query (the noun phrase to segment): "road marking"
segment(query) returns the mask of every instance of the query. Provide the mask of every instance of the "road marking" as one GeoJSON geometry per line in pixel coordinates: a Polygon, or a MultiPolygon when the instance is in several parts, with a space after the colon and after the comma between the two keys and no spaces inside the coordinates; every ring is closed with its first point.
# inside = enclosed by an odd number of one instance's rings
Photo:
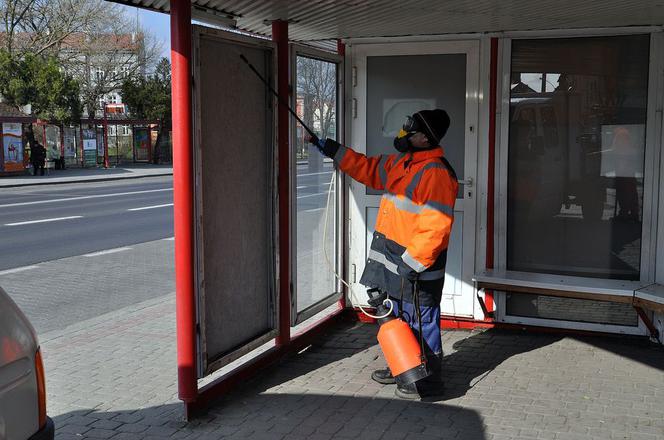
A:
{"type": "Polygon", "coordinates": [[[315,212],[327,209],[323,207],[321,208],[310,209],[302,211],[303,212],[315,212]]]}
{"type": "Polygon", "coordinates": [[[22,222],[10,223],[5,224],[5,226],[16,226],[33,224],[51,222],[66,220],[73,219],[83,218],[83,216],[67,216],[69,217],[52,218],[48,219],[44,219],[29,221],[22,222]]]}
{"type": "Polygon", "coordinates": [[[111,254],[120,252],[132,249],[131,247],[123,247],[119,248],[111,249],[90,253],[81,255],[87,257],[95,257],[103,255],[111,254]]]}
{"type": "Polygon", "coordinates": [[[37,265],[29,265],[31,266],[27,266],[16,268],[0,271],[0,276],[10,274],[21,272],[37,268],[40,267],[37,265]]]}
{"type": "Polygon", "coordinates": [[[328,172],[308,173],[306,174],[296,174],[296,177],[300,177],[311,176],[327,174],[332,174],[333,172],[334,171],[330,171],[328,172]]]}
{"type": "Polygon", "coordinates": [[[143,210],[160,208],[165,207],[173,206],[173,203],[168,203],[170,204],[165,204],[149,206],[145,207],[133,208],[127,210],[129,211],[139,211],[143,210]]]}
{"type": "Polygon", "coordinates": [[[148,190],[128,192],[107,194],[103,194],[86,196],[82,196],[66,198],[47,200],[13,203],[0,205],[0,208],[7,207],[24,206],[38,204],[53,203],[58,202],[80,200],[96,198],[100,198],[113,197],[127,195],[141,194],[157,192],[172,191],[172,188],[166,188],[162,189],[148,190]]]}
{"type": "Polygon", "coordinates": [[[321,192],[323,193],[310,194],[296,197],[298,198],[296,199],[300,199],[302,198],[318,196],[322,195],[326,195],[329,193],[327,192],[321,192]]]}
{"type": "Polygon", "coordinates": [[[174,241],[174,237],[170,237],[168,238],[162,239],[162,241],[174,241]]]}

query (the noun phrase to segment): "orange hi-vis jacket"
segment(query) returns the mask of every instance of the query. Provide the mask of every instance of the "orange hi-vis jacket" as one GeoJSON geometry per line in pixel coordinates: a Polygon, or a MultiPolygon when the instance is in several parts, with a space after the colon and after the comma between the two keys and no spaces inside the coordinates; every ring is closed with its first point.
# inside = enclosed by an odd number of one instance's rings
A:
{"type": "Polygon", "coordinates": [[[397,298],[402,294],[405,300],[413,299],[411,289],[403,289],[403,279],[418,280],[420,289],[420,302],[422,306],[433,306],[439,304],[444,279],[448,245],[454,217],[454,206],[458,189],[457,175],[445,158],[442,148],[398,154],[368,157],[341,145],[333,158],[341,170],[361,183],[376,189],[385,191],[380,204],[373,238],[366,265],[360,283],[372,288],[378,288],[397,298]]]}

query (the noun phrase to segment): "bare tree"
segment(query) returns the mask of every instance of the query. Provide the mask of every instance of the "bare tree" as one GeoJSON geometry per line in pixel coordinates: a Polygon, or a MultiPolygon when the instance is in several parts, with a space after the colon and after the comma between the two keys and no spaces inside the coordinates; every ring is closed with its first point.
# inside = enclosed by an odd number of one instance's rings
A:
{"type": "Polygon", "coordinates": [[[82,104],[88,115],[95,115],[101,108],[100,102],[106,96],[120,89],[123,81],[128,77],[145,74],[156,62],[161,52],[161,43],[140,28],[134,18],[128,15],[125,7],[102,0],[0,0],[1,16],[4,22],[3,46],[8,52],[20,56],[25,53],[56,56],[60,61],[64,70],[79,82],[82,104]]]}
{"type": "MultiPolygon", "coordinates": [[[[311,126],[323,139],[331,135],[336,121],[336,97],[337,89],[336,66],[332,63],[305,57],[297,57],[297,91],[298,99],[302,104],[302,114],[304,122],[311,126]]],[[[300,145],[304,152],[306,145],[300,145]]]]}
{"type": "Polygon", "coordinates": [[[65,64],[65,69],[78,79],[81,86],[81,99],[88,114],[93,115],[100,109],[100,100],[113,92],[119,91],[125,79],[138,76],[144,76],[154,63],[161,50],[159,43],[152,37],[142,32],[127,34],[123,34],[116,32],[109,32],[92,35],[82,42],[78,42],[75,48],[71,48],[72,56],[65,64]]]}
{"type": "Polygon", "coordinates": [[[108,6],[101,0],[0,0],[0,6],[2,15],[4,32],[3,38],[4,48],[10,53],[19,55],[24,52],[28,52],[38,55],[48,52],[57,54],[62,43],[72,35],[76,34],[93,32],[108,6]]]}

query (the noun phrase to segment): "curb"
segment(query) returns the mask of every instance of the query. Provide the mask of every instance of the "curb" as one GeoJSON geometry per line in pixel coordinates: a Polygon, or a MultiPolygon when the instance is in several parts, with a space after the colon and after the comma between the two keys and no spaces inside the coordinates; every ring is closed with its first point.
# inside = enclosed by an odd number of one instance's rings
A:
{"type": "Polygon", "coordinates": [[[91,178],[85,177],[81,179],[73,180],[45,181],[32,182],[16,184],[9,184],[5,185],[0,183],[0,188],[8,188],[29,186],[48,185],[62,184],[83,183],[106,181],[130,179],[135,179],[153,177],[172,176],[172,172],[167,173],[149,174],[142,175],[109,177],[91,178]]]}

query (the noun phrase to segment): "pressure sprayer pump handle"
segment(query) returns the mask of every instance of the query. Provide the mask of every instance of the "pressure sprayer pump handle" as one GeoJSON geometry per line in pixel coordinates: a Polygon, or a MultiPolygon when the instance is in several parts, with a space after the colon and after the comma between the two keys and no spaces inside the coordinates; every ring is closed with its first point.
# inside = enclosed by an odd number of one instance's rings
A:
{"type": "Polygon", "coordinates": [[[239,54],[240,57],[248,66],[258,77],[272,93],[276,97],[278,102],[286,108],[295,118],[312,137],[317,138],[316,134],[311,130],[291,108],[288,103],[284,101],[274,89],[267,81],[248,60],[243,54],[239,54]]]}

